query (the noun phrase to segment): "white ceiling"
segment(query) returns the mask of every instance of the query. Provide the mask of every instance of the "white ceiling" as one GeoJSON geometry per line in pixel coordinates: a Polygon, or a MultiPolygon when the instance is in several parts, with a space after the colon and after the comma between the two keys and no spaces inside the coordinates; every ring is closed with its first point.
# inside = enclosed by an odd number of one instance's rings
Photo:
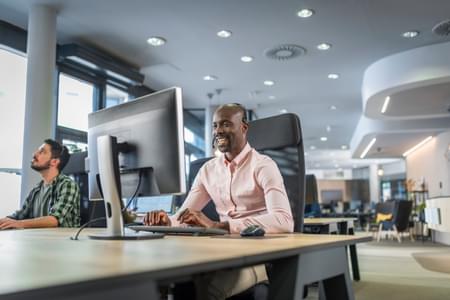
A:
{"type": "MultiPolygon", "coordinates": [[[[49,0],[45,1],[21,0],[0,0],[0,19],[27,28],[27,13],[32,3],[48,3],[58,10],[58,43],[75,42],[104,49],[140,67],[148,86],[158,89],[176,85],[183,87],[185,108],[197,108],[228,102],[240,102],[256,111],[258,118],[276,114],[282,109],[299,114],[301,118],[306,150],[313,146],[318,150],[308,150],[309,165],[314,165],[312,152],[320,150],[333,151],[349,145],[363,111],[362,86],[365,70],[373,63],[390,55],[423,46],[447,42],[450,38],[435,35],[430,31],[436,23],[449,18],[450,0],[303,0],[244,0],[163,0],[158,1],[142,0],[49,0]],[[295,44],[306,48],[306,55],[286,61],[275,61],[264,57],[264,51],[279,44],[295,44]],[[149,36],[163,36],[168,44],[157,48],[149,46],[146,41],[149,36]],[[316,12],[310,19],[300,19],[296,14],[300,8],[311,8],[316,12]],[[222,29],[232,30],[233,34],[229,39],[218,38],[215,33],[222,29]],[[401,34],[409,30],[418,30],[421,34],[413,39],[403,38],[401,34]],[[329,51],[319,51],[315,46],[325,41],[333,45],[329,51]],[[254,61],[247,64],[240,61],[242,55],[253,55],[254,61]],[[216,75],[217,81],[202,81],[204,75],[216,75]],[[335,81],[327,78],[328,73],[338,73],[341,77],[335,81]],[[268,79],[275,81],[275,86],[265,87],[262,82],[268,79]],[[211,101],[207,98],[207,93],[215,93],[211,101]],[[319,140],[321,136],[328,136],[326,143],[319,140]],[[333,104],[337,110],[329,109],[333,104]]],[[[425,109],[431,113],[446,108],[449,85],[417,88],[402,96],[413,99],[406,111],[394,106],[391,114],[415,114],[425,109]],[[415,95],[430,98],[429,104],[414,100],[415,95]],[[440,101],[433,102],[433,96],[440,94],[440,101]]],[[[404,139],[391,138],[389,147],[403,149],[412,140],[409,136],[404,139]]]]}

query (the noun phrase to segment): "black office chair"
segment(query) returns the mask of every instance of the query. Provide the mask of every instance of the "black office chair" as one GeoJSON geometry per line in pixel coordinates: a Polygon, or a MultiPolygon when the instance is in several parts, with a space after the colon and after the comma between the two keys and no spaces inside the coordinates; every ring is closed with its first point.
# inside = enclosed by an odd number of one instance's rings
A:
{"type": "Polygon", "coordinates": [[[393,231],[394,234],[399,243],[401,243],[401,233],[409,231],[410,240],[414,241],[412,231],[410,225],[410,217],[412,210],[412,201],[401,200],[399,201],[395,201],[393,213],[391,220],[381,221],[380,223],[378,235],[379,236],[381,235],[381,231],[393,231]]]}
{"type": "Polygon", "coordinates": [[[61,172],[73,178],[74,181],[79,185],[80,191],[80,225],[85,224],[90,218],[90,208],[93,202],[89,201],[88,186],[88,175],[85,169],[85,160],[87,156],[87,151],[81,152],[72,153],[69,160],[66,165],[61,172]]]}
{"type": "Polygon", "coordinates": [[[257,120],[250,122],[247,138],[251,146],[260,152],[270,156],[277,164],[285,181],[285,185],[290,203],[294,221],[294,232],[302,232],[303,226],[305,199],[305,168],[303,142],[300,121],[297,115],[290,113],[257,120]]]}
{"type": "Polygon", "coordinates": [[[307,174],[305,177],[305,217],[321,217],[321,210],[320,205],[318,202],[318,193],[317,182],[316,178],[314,174],[307,174]]]}

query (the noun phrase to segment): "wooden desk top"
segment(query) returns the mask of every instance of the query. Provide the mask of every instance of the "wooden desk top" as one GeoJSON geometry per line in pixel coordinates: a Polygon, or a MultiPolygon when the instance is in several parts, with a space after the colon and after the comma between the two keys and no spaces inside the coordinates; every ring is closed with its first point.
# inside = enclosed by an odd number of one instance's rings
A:
{"type": "Polygon", "coordinates": [[[304,220],[304,224],[309,225],[325,225],[335,223],[345,222],[354,221],[358,219],[356,218],[305,218],[304,220]]]}
{"type": "Polygon", "coordinates": [[[109,241],[89,240],[87,234],[102,231],[98,229],[87,229],[81,234],[79,242],[68,239],[75,233],[76,229],[35,229],[0,231],[0,295],[34,289],[64,285],[93,280],[110,280],[127,276],[131,279],[148,280],[159,280],[228,267],[244,266],[321,249],[339,247],[351,244],[370,241],[371,237],[340,236],[301,234],[280,234],[281,238],[254,239],[180,236],[167,236],[161,239],[138,241],[109,241]]]}

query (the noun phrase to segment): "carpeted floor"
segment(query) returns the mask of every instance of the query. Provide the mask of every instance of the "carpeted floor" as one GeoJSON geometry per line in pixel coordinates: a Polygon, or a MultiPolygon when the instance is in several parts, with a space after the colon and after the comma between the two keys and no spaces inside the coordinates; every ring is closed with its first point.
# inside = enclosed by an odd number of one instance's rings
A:
{"type": "Polygon", "coordinates": [[[437,272],[446,273],[450,274],[450,250],[441,253],[429,252],[421,252],[412,254],[413,258],[424,268],[428,270],[437,272]]]}
{"type": "MultiPolygon", "coordinates": [[[[357,245],[361,277],[361,281],[352,283],[356,300],[388,300],[392,299],[399,300],[450,300],[450,274],[448,270],[450,263],[450,247],[432,243],[428,241],[423,242],[412,242],[405,239],[400,245],[397,241],[388,240],[357,245]]],[[[318,299],[317,288],[309,288],[308,300],[318,299]]]]}

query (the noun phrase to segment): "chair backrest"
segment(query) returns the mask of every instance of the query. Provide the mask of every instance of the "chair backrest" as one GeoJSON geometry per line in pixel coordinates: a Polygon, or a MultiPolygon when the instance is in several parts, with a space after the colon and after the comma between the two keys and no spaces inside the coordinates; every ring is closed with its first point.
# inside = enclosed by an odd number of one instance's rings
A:
{"type": "Polygon", "coordinates": [[[314,174],[306,174],[305,179],[305,204],[309,204],[318,203],[318,193],[317,182],[316,178],[314,174]]]}
{"type": "Polygon", "coordinates": [[[303,142],[300,121],[297,115],[289,113],[261,119],[250,122],[247,137],[251,146],[257,150],[271,157],[278,165],[283,176],[294,219],[294,232],[302,232],[303,226],[305,199],[305,168],[303,142]]]}
{"type": "MultiPolygon", "coordinates": [[[[214,157],[208,157],[206,158],[201,158],[191,162],[190,164],[188,180],[188,185],[189,189],[191,188],[197,174],[202,166],[208,161],[214,157]]],[[[202,212],[210,219],[214,221],[219,221],[220,219],[213,201],[209,201],[207,205],[202,209],[202,212]]]]}
{"type": "Polygon", "coordinates": [[[396,201],[395,209],[393,219],[398,231],[400,232],[408,229],[409,225],[409,221],[412,210],[412,201],[402,200],[398,201],[396,201]]]}
{"type": "Polygon", "coordinates": [[[378,202],[375,207],[375,211],[377,215],[379,213],[384,214],[393,214],[395,209],[395,202],[393,201],[387,201],[385,202],[378,202]]]}

